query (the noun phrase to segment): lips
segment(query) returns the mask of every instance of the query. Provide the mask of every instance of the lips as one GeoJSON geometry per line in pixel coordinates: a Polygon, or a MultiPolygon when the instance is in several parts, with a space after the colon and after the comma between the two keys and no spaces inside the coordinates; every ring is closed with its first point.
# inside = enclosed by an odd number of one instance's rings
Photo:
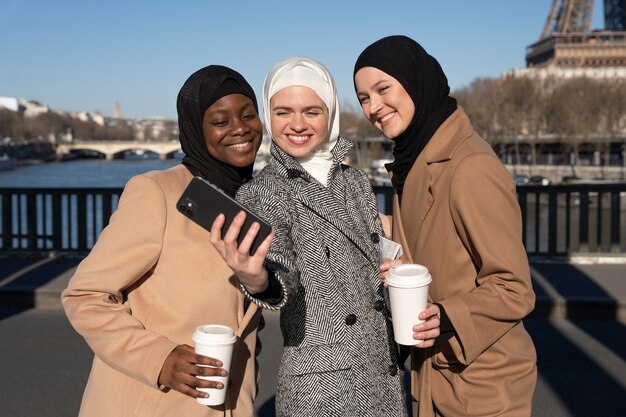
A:
{"type": "Polygon", "coordinates": [[[393,112],[386,115],[379,119],[378,118],[378,122],[382,125],[384,125],[391,119],[396,115],[396,112],[393,112]]]}
{"type": "Polygon", "coordinates": [[[290,143],[297,145],[301,145],[307,143],[310,139],[312,135],[287,135],[287,137],[290,143]]]}
{"type": "Polygon", "coordinates": [[[250,146],[251,144],[254,140],[254,138],[251,139],[244,142],[242,142],[225,145],[227,147],[233,149],[244,149],[250,146]]]}

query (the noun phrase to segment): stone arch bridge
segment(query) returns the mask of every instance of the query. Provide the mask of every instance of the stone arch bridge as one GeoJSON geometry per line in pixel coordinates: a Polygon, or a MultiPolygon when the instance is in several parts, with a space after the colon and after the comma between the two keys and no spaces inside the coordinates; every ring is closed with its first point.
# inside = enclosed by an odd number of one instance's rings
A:
{"type": "Polygon", "coordinates": [[[158,154],[160,159],[166,159],[176,152],[182,150],[179,141],[163,142],[149,142],[127,141],[93,141],[89,142],[77,142],[69,144],[61,144],[57,146],[56,152],[57,158],[61,159],[65,155],[78,151],[88,151],[97,152],[103,154],[107,160],[112,160],[117,155],[124,152],[133,150],[143,152],[149,151],[158,154]]]}

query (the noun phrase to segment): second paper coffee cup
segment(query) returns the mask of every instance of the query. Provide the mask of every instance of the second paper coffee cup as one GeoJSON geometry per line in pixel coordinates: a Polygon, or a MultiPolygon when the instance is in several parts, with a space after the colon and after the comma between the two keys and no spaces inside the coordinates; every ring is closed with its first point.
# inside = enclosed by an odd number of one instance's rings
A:
{"type": "Polygon", "coordinates": [[[428,298],[428,286],[431,281],[431,277],[428,270],[425,266],[417,264],[402,264],[391,267],[388,271],[386,280],[389,297],[394,334],[394,338],[397,343],[404,345],[413,345],[423,342],[413,338],[413,326],[422,322],[418,317],[421,312],[426,309],[428,298]]]}
{"type": "MultiPolygon", "coordinates": [[[[197,327],[192,337],[195,345],[195,352],[199,354],[220,360],[223,364],[222,368],[229,372],[231,363],[233,348],[236,338],[233,329],[227,326],[221,325],[203,325],[197,327]]],[[[204,405],[222,405],[225,401],[228,385],[228,377],[214,376],[208,377],[198,376],[198,378],[221,382],[225,388],[220,389],[206,388],[196,388],[201,391],[209,393],[209,398],[196,398],[197,402],[204,405]]]]}

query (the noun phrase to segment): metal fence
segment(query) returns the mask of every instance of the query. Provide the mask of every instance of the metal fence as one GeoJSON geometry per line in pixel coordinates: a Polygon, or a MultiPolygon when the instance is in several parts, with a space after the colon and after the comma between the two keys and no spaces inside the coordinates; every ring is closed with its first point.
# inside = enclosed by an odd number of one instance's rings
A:
{"type": "MultiPolygon", "coordinates": [[[[543,186],[527,185],[518,187],[517,192],[523,219],[523,240],[529,256],[559,257],[574,254],[605,255],[626,252],[626,224],[623,220],[626,212],[626,184],[574,184],[543,186]]],[[[69,253],[83,255],[90,250],[117,205],[122,189],[116,188],[90,189],[22,189],[0,188],[0,254],[19,253],[69,253]]],[[[391,213],[393,194],[391,187],[373,186],[381,212],[391,213]]]]}
{"type": "MultiPolygon", "coordinates": [[[[546,257],[562,257],[577,254],[604,255],[626,253],[626,183],[587,183],[583,184],[551,185],[547,186],[535,185],[522,185],[517,187],[517,195],[521,210],[523,225],[522,233],[524,245],[529,256],[546,257]]],[[[393,194],[391,187],[374,187],[381,212],[391,214],[393,194]]]]}

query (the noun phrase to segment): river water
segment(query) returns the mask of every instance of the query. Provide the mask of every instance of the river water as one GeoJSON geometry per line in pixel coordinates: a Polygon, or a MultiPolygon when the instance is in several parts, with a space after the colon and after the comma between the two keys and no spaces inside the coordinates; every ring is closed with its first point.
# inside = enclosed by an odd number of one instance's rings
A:
{"type": "Polygon", "coordinates": [[[87,159],[62,162],[53,162],[19,167],[13,170],[0,172],[0,188],[108,188],[117,187],[122,188],[131,177],[152,170],[163,170],[180,163],[181,159],[174,159],[160,160],[156,159],[136,160],[115,160],[109,161],[97,159],[87,159]]]}

